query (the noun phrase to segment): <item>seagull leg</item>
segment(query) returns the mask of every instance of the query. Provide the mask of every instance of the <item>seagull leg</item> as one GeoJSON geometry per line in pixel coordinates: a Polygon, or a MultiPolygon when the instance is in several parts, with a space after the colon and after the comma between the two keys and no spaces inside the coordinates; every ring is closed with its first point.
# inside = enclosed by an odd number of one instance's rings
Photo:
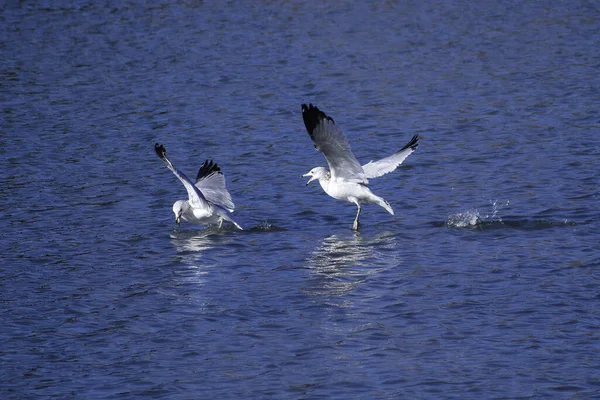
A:
{"type": "Polygon", "coordinates": [[[359,203],[357,203],[358,210],[356,216],[355,220],[354,221],[352,229],[356,231],[358,231],[358,229],[360,225],[359,220],[359,216],[361,211],[361,207],[359,203]]]}

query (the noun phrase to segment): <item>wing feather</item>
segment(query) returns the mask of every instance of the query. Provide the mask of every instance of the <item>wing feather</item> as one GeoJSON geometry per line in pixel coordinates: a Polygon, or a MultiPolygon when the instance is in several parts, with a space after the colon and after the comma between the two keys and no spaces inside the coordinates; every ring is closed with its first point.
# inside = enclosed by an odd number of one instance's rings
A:
{"type": "Polygon", "coordinates": [[[401,149],[392,155],[376,161],[372,161],[362,166],[362,167],[367,178],[375,178],[394,171],[398,166],[402,164],[405,159],[417,149],[420,137],[418,135],[414,135],[410,141],[401,149]]]}
{"type": "Polygon", "coordinates": [[[234,211],[235,207],[230,194],[227,189],[224,175],[218,165],[211,160],[206,160],[201,166],[197,175],[195,185],[209,202],[216,204],[232,212],[234,211]]]}
{"type": "Polygon", "coordinates": [[[341,179],[351,182],[364,183],[368,182],[362,167],[352,152],[349,144],[341,129],[335,124],[334,120],[316,107],[317,106],[302,104],[302,114],[305,126],[317,150],[323,153],[328,163],[331,173],[331,179],[341,179]]]}
{"type": "Polygon", "coordinates": [[[178,170],[169,160],[166,155],[166,150],[164,146],[157,143],[155,145],[155,151],[159,158],[161,158],[165,164],[173,173],[183,184],[188,194],[189,202],[192,207],[208,207],[207,201],[203,195],[197,187],[191,182],[187,176],[178,170]]]}

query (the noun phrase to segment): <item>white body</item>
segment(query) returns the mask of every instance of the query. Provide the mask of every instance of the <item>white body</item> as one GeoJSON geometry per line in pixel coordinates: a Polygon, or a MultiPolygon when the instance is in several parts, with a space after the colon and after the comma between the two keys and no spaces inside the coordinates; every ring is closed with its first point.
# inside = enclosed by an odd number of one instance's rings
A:
{"type": "Polygon", "coordinates": [[[335,181],[331,179],[331,174],[325,167],[315,167],[308,173],[302,176],[310,176],[311,178],[306,185],[317,178],[323,190],[332,198],[339,200],[347,201],[357,205],[360,210],[360,204],[375,204],[379,205],[394,216],[394,211],[386,200],[376,195],[370,190],[366,184],[345,181],[339,179],[335,181]]]}
{"type": "Polygon", "coordinates": [[[221,207],[213,204],[209,204],[208,207],[202,208],[195,208],[191,206],[188,200],[178,200],[173,205],[173,211],[176,217],[176,221],[180,218],[187,222],[202,225],[217,225],[221,226],[223,219],[231,222],[241,229],[237,223],[229,216],[229,212],[221,207]]]}
{"type": "Polygon", "coordinates": [[[174,167],[174,166],[167,157],[165,148],[157,143],[155,146],[155,151],[160,158],[164,161],[166,165],[183,184],[188,194],[188,200],[179,200],[174,203],[172,208],[176,219],[176,223],[179,224],[181,219],[191,223],[203,225],[217,225],[221,227],[223,220],[228,221],[234,224],[238,229],[242,230],[242,228],[233,218],[232,213],[235,207],[227,190],[225,184],[225,179],[218,166],[211,161],[207,161],[201,166],[195,183],[192,183],[187,176],[174,167]]]}
{"type": "Polygon", "coordinates": [[[302,108],[304,123],[316,149],[324,154],[330,168],[316,167],[302,176],[311,177],[307,184],[314,180],[318,180],[324,191],[333,198],[350,202],[356,204],[358,208],[357,214],[352,228],[358,230],[361,204],[377,204],[393,215],[394,211],[386,200],[372,193],[368,186],[368,179],[377,177],[393,171],[417,148],[419,138],[416,134],[402,149],[388,157],[362,165],[357,160],[351,150],[348,142],[341,130],[330,117],[311,104],[307,106],[303,103],[302,108]]]}

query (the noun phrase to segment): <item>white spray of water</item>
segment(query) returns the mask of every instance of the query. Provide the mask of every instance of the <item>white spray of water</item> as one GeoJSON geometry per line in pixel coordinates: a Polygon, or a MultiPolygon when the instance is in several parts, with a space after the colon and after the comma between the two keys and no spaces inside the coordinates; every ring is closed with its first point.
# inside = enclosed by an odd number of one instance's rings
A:
{"type": "Polygon", "coordinates": [[[448,216],[446,222],[446,226],[462,228],[465,227],[473,227],[484,223],[497,222],[502,223],[502,219],[499,213],[502,209],[509,206],[510,201],[489,200],[491,207],[491,214],[481,214],[478,209],[472,209],[462,212],[454,213],[448,216]]]}
{"type": "Polygon", "coordinates": [[[472,209],[464,212],[460,212],[449,215],[446,221],[446,226],[456,227],[460,228],[474,226],[480,223],[480,218],[479,213],[477,209],[472,209]]]}

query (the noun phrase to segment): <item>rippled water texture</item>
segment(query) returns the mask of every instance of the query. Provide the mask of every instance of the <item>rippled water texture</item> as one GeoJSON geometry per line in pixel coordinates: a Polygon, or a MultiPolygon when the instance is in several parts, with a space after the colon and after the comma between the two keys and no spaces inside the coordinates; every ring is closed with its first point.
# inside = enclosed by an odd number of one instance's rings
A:
{"type": "Polygon", "coordinates": [[[0,177],[1,260],[0,398],[4,399],[99,398],[239,399],[244,398],[368,399],[424,398],[596,398],[600,396],[600,254],[599,250],[600,118],[600,11],[595,1],[516,2],[441,2],[427,0],[402,2],[159,2],[13,2],[0,6],[0,177]],[[421,146],[396,172],[371,181],[372,191],[388,200],[396,212],[393,217],[377,206],[363,206],[361,233],[350,231],[356,207],[328,198],[317,184],[306,185],[301,175],[326,162],[314,149],[301,120],[300,104],[310,102],[320,106],[344,129],[359,160],[366,162],[395,152],[415,134],[422,135],[421,146]],[[154,153],[154,142],[163,142],[173,163],[192,178],[203,161],[212,157],[223,169],[245,231],[175,225],[171,205],[187,193],[154,153]]]}

